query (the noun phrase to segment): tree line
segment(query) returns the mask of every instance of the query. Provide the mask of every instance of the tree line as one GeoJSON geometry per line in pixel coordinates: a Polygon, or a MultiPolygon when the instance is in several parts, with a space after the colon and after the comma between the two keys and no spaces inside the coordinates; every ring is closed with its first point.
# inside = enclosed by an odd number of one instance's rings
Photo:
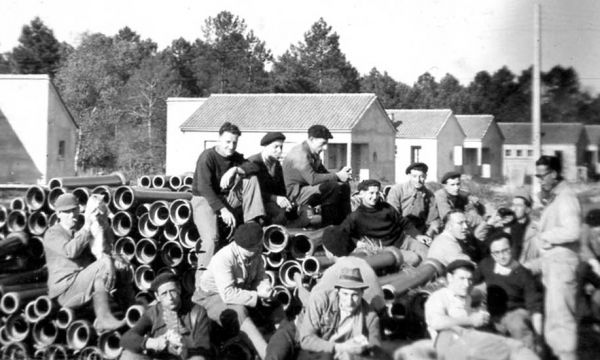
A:
{"type": "MultiPolygon", "coordinates": [[[[339,36],[322,18],[315,22],[297,44],[292,44],[284,54],[275,58],[265,43],[256,36],[243,19],[226,10],[205,20],[201,35],[193,43],[179,37],[161,51],[152,39],[143,39],[127,26],[111,36],[99,33],[84,33],[76,46],[58,41],[50,28],[37,17],[23,27],[18,44],[11,52],[0,54],[0,73],[50,74],[81,129],[77,156],[79,169],[123,170],[131,176],[164,172],[165,153],[166,103],[168,97],[206,97],[213,93],[346,93],[371,92],[377,95],[385,108],[423,109],[449,108],[458,114],[493,114],[498,121],[530,121],[531,67],[516,75],[506,65],[494,72],[479,71],[468,85],[463,85],[451,73],[438,80],[428,72],[422,74],[412,86],[395,80],[386,72],[374,68],[367,74],[361,75],[340,49],[339,36]]],[[[544,122],[573,122],[596,123],[600,117],[600,96],[594,97],[582,89],[577,72],[571,67],[556,66],[542,74],[542,118],[544,122]]]]}

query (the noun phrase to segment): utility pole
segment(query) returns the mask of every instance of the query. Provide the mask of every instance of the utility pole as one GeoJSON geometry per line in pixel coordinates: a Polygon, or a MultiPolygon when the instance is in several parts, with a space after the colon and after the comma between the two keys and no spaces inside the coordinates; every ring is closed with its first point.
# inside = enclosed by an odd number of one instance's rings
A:
{"type": "MultiPolygon", "coordinates": [[[[541,7],[540,3],[534,3],[534,57],[532,73],[532,135],[533,157],[535,162],[540,157],[541,153],[541,88],[540,84],[541,62],[541,7]]],[[[532,198],[535,199],[535,195],[540,187],[539,180],[535,177],[533,177],[532,188],[532,198]]],[[[535,173],[535,165],[533,165],[535,173]]]]}

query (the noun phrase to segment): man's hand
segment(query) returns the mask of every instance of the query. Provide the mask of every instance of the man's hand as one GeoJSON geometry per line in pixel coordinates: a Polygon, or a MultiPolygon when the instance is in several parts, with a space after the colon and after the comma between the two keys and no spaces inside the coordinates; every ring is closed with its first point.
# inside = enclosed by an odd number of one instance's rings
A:
{"type": "Polygon", "coordinates": [[[543,321],[542,320],[542,314],[540,313],[533,313],[531,319],[532,326],[534,330],[534,332],[538,335],[542,335],[543,326],[542,325],[543,321]]]}
{"type": "Polygon", "coordinates": [[[149,338],[146,340],[145,347],[146,349],[155,351],[159,352],[164,350],[167,346],[168,345],[167,334],[163,334],[163,335],[153,338],[149,338]]]}
{"type": "Polygon", "coordinates": [[[417,235],[416,238],[419,241],[424,244],[428,246],[430,246],[431,242],[432,242],[432,238],[426,235],[417,235]]]}
{"type": "Polygon", "coordinates": [[[284,196],[276,196],[276,202],[279,207],[285,209],[286,211],[290,211],[292,209],[292,205],[290,201],[284,196]]]}
{"type": "Polygon", "coordinates": [[[225,172],[221,178],[220,183],[220,188],[223,190],[228,189],[232,186],[237,174],[238,174],[238,167],[234,166],[225,172]]]}
{"type": "Polygon", "coordinates": [[[486,311],[478,311],[473,313],[468,317],[471,321],[472,326],[476,327],[480,327],[488,323],[490,318],[490,314],[486,311]]]}
{"type": "Polygon", "coordinates": [[[225,207],[224,207],[220,209],[220,215],[224,223],[229,227],[235,227],[236,219],[235,221],[235,216],[225,207]]]}
{"type": "Polygon", "coordinates": [[[257,288],[257,296],[262,299],[267,299],[271,297],[272,293],[272,287],[268,284],[264,283],[260,283],[257,288]]]}
{"type": "Polygon", "coordinates": [[[336,175],[341,182],[347,182],[350,178],[352,173],[352,169],[348,166],[344,166],[341,170],[336,173],[336,175]]]}
{"type": "Polygon", "coordinates": [[[336,355],[345,353],[355,355],[361,354],[369,347],[368,343],[366,344],[363,342],[358,342],[353,339],[347,341],[342,343],[336,343],[334,347],[336,355]]]}
{"type": "Polygon", "coordinates": [[[593,272],[598,276],[600,276],[600,262],[596,259],[590,259],[588,262],[593,272]]]}

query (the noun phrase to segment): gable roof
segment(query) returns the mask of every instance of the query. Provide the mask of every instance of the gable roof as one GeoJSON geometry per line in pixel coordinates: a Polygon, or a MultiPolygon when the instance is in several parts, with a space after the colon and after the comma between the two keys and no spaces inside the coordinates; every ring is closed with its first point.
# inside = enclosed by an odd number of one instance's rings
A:
{"type": "Polygon", "coordinates": [[[398,121],[402,122],[397,127],[397,137],[402,138],[437,138],[440,131],[453,115],[452,110],[448,109],[385,109],[393,122],[398,121]]]}
{"type": "Polygon", "coordinates": [[[392,127],[391,123],[375,94],[213,94],[180,126],[182,131],[217,131],[225,121],[233,122],[243,130],[284,130],[288,131],[299,130],[304,131],[314,124],[322,124],[330,130],[348,130],[352,129],[371,105],[376,104],[392,127]]]}
{"type": "Polygon", "coordinates": [[[596,145],[600,145],[600,125],[585,125],[585,129],[587,133],[589,140],[590,144],[596,145]]]}
{"type": "MultiPolygon", "coordinates": [[[[584,128],[581,123],[543,123],[541,126],[541,144],[567,144],[571,145],[578,142],[584,128]]],[[[504,144],[531,144],[532,127],[531,123],[512,123],[504,122],[498,124],[505,138],[504,144]]]]}
{"type": "Polygon", "coordinates": [[[467,139],[473,139],[480,140],[484,138],[488,130],[493,123],[494,119],[494,115],[455,115],[456,118],[459,124],[466,135],[467,139]]]}

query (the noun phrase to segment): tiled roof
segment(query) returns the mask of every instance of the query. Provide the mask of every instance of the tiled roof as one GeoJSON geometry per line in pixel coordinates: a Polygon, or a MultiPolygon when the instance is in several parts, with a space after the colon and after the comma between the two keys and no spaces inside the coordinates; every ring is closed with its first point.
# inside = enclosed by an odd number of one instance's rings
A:
{"type": "MultiPolygon", "coordinates": [[[[542,144],[575,144],[579,139],[584,128],[581,123],[546,123],[541,125],[541,140],[542,144]]],[[[503,122],[498,124],[505,138],[504,144],[531,144],[531,139],[532,127],[531,123],[511,123],[503,122]]]]}
{"type": "Polygon", "coordinates": [[[494,119],[493,115],[455,115],[456,118],[459,124],[466,135],[467,139],[476,139],[481,140],[486,135],[487,131],[492,124],[494,119]]]}
{"type": "Polygon", "coordinates": [[[239,126],[243,132],[247,129],[260,130],[305,130],[315,124],[321,124],[332,130],[351,130],[372,104],[379,104],[376,95],[372,94],[213,94],[179,127],[185,131],[210,131],[217,130],[224,122],[229,121],[239,126]]]}
{"type": "Polygon", "coordinates": [[[448,109],[385,109],[393,122],[402,121],[397,127],[397,137],[402,138],[436,138],[440,130],[452,115],[452,111],[448,109]]]}
{"type": "Polygon", "coordinates": [[[599,145],[600,145],[600,125],[585,125],[585,127],[589,140],[590,144],[599,145]]]}

